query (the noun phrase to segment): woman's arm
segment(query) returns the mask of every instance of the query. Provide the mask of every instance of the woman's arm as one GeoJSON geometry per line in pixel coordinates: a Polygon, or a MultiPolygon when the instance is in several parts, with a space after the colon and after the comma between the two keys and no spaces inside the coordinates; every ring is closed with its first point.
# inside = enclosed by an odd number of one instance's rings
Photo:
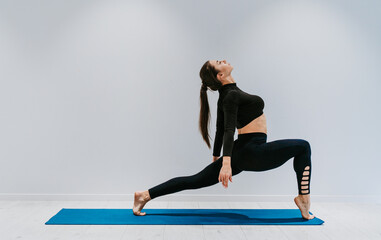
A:
{"type": "Polygon", "coordinates": [[[228,93],[228,94],[225,98],[223,103],[224,121],[224,126],[223,149],[223,162],[225,163],[229,163],[230,165],[231,155],[232,151],[234,142],[234,135],[236,127],[237,121],[238,106],[239,106],[237,93],[236,91],[232,91],[228,93]]]}
{"type": "Polygon", "coordinates": [[[219,158],[223,142],[224,130],[224,115],[223,111],[219,105],[218,103],[217,110],[217,111],[216,130],[213,150],[213,156],[219,158]]]}

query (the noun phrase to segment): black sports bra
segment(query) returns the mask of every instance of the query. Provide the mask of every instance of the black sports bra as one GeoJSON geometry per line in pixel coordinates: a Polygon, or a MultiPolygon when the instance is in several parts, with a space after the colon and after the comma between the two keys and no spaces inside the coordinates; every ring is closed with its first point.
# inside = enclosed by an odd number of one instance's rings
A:
{"type": "Polygon", "coordinates": [[[234,140],[234,135],[236,126],[239,129],[245,126],[253,120],[263,114],[264,102],[261,97],[247,93],[238,88],[236,83],[230,83],[223,85],[219,90],[219,98],[217,104],[217,112],[216,131],[213,152],[213,156],[219,156],[221,151],[222,145],[223,143],[223,156],[231,156],[234,140]]]}

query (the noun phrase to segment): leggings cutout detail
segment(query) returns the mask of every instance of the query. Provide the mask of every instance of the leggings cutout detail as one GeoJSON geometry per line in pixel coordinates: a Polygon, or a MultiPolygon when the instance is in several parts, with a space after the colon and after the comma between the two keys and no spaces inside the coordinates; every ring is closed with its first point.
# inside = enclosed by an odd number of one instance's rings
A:
{"type": "MultiPolygon", "coordinates": [[[[310,193],[309,191],[309,179],[308,180],[308,181],[304,180],[302,180],[301,187],[302,191],[301,192],[302,195],[305,195],[310,193]]],[[[306,166],[302,175],[308,178],[309,178],[309,175],[310,171],[310,167],[308,166],[306,166]],[[305,174],[306,174],[308,175],[304,175],[305,174]]]]}

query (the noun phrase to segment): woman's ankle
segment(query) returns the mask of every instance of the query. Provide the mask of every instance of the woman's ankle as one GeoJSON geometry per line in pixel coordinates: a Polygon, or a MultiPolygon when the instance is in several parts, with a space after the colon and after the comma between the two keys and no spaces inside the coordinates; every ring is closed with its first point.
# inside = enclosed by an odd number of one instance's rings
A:
{"type": "Polygon", "coordinates": [[[152,199],[151,198],[148,190],[147,189],[144,193],[144,199],[148,201],[152,199]]]}
{"type": "Polygon", "coordinates": [[[299,194],[298,197],[303,200],[308,201],[310,200],[310,194],[299,194]]]}

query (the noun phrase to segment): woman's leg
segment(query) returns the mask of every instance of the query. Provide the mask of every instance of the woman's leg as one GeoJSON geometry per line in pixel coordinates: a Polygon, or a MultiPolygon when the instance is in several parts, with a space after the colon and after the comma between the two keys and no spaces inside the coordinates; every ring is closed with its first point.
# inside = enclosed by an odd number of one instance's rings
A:
{"type": "MultiPolygon", "coordinates": [[[[134,198],[133,213],[139,216],[143,216],[146,214],[141,212],[142,209],[147,202],[157,197],[184,190],[191,189],[196,189],[205,187],[213,185],[218,183],[218,179],[219,175],[222,165],[223,157],[220,157],[219,159],[211,163],[198,173],[193,175],[187,176],[176,177],[169,180],[153,187],[143,192],[135,192],[134,198]]],[[[233,176],[238,174],[243,171],[234,165],[234,159],[233,154],[231,160],[232,174],[233,176]]],[[[240,148],[237,143],[238,139],[234,141],[233,152],[236,152],[240,148]]]]}
{"type": "MultiPolygon", "coordinates": [[[[205,187],[214,185],[214,184],[218,183],[218,179],[222,164],[223,157],[220,157],[219,159],[205,167],[204,169],[194,175],[177,177],[171,179],[158,185],[148,189],[149,194],[151,199],[161,196],[189,189],[197,189],[205,187]]],[[[233,176],[241,172],[241,170],[232,165],[232,174],[233,176]]]]}
{"type": "Polygon", "coordinates": [[[249,142],[241,152],[240,155],[241,156],[236,165],[241,169],[247,171],[264,171],[276,168],[282,165],[290,159],[294,157],[293,168],[297,175],[298,189],[300,195],[306,195],[310,193],[311,165],[311,149],[308,141],[301,139],[286,139],[280,140],[258,144],[254,142],[249,142]]]}
{"type": "MultiPolygon", "coordinates": [[[[134,198],[133,213],[139,216],[143,216],[147,213],[142,213],[141,211],[146,203],[151,200],[157,197],[184,190],[191,189],[196,189],[205,187],[213,185],[219,182],[218,179],[219,175],[222,165],[223,157],[220,157],[219,159],[205,167],[205,168],[198,173],[190,176],[186,176],[176,177],[169,180],[151,188],[144,192],[135,192],[134,198]]],[[[238,174],[243,171],[239,169],[232,164],[231,164],[233,176],[238,174]]]]}
{"type": "Polygon", "coordinates": [[[247,171],[264,171],[276,168],[280,166],[293,157],[294,158],[293,167],[296,173],[297,177],[299,195],[293,199],[298,208],[299,208],[304,219],[312,219],[316,216],[309,214],[310,202],[310,187],[311,165],[311,150],[310,145],[306,140],[300,139],[287,139],[270,142],[262,141],[266,138],[259,138],[259,140],[254,139],[246,143],[244,148],[239,153],[238,161],[236,164],[238,168],[247,171]]]}

